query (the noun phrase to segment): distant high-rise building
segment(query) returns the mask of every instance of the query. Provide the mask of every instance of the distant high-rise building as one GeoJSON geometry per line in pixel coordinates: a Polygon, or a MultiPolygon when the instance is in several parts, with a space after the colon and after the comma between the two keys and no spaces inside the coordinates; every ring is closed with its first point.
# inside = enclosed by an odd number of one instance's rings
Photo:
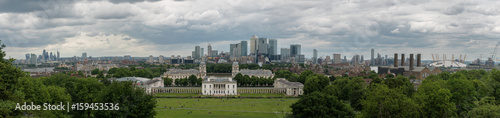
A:
{"type": "Polygon", "coordinates": [[[57,61],[60,61],[60,53],[61,52],[57,51],[57,61]]]}
{"type": "Polygon", "coordinates": [[[148,61],[149,63],[153,63],[154,62],[154,58],[153,55],[150,55],[148,61]]]}
{"type": "Polygon", "coordinates": [[[248,48],[247,49],[248,45],[247,41],[241,41],[241,47],[240,45],[241,49],[241,56],[248,56],[248,52],[247,54],[248,48]]]}
{"type": "Polygon", "coordinates": [[[82,58],[85,58],[83,59],[87,58],[87,53],[85,52],[86,53],[82,53],[82,58]]]}
{"type": "Polygon", "coordinates": [[[313,64],[317,64],[317,50],[315,49],[313,49],[313,55],[312,60],[313,64]]]}
{"type": "Polygon", "coordinates": [[[193,58],[198,59],[202,58],[201,57],[201,51],[200,46],[195,46],[195,55],[194,53],[193,58]]]}
{"type": "Polygon", "coordinates": [[[267,40],[267,38],[259,38],[258,41],[258,49],[257,49],[259,54],[263,54],[265,55],[269,54],[268,50],[269,46],[267,40]]]}
{"type": "Polygon", "coordinates": [[[218,50],[212,50],[211,53],[211,57],[217,57],[218,55],[218,50]]]}
{"type": "Polygon", "coordinates": [[[371,52],[371,60],[370,65],[375,65],[374,54],[374,49],[372,47],[371,52]]]}
{"type": "MultiPolygon", "coordinates": [[[[334,64],[338,64],[342,62],[341,59],[341,54],[333,54],[334,62],[334,64]]],[[[344,55],[344,60],[346,58],[344,55]]]]}
{"type": "Polygon", "coordinates": [[[298,58],[298,57],[301,53],[301,45],[297,44],[293,44],[291,45],[290,46],[290,56],[293,57],[298,58]]]}
{"type": "Polygon", "coordinates": [[[326,56],[325,58],[325,62],[323,63],[330,64],[331,63],[331,59],[330,56],[326,56]]]}
{"type": "Polygon", "coordinates": [[[200,57],[204,57],[204,48],[201,48],[200,55],[200,57]]]}
{"type": "Polygon", "coordinates": [[[31,54],[27,53],[26,55],[25,53],[26,60],[29,61],[30,59],[31,54]]]}
{"type": "Polygon", "coordinates": [[[269,39],[269,49],[268,52],[269,50],[269,55],[277,55],[277,39],[269,39]]]}
{"type": "Polygon", "coordinates": [[[45,49],[44,48],[42,55],[42,60],[46,60],[47,58],[46,59],[47,53],[45,49]]]}
{"type": "Polygon", "coordinates": [[[257,54],[258,52],[257,53],[258,45],[258,40],[259,38],[255,35],[251,37],[250,40],[250,54],[253,55],[257,54]]]}
{"type": "Polygon", "coordinates": [[[281,58],[282,62],[287,62],[290,58],[290,49],[288,48],[281,48],[280,55],[281,53],[281,58]]]}
{"type": "Polygon", "coordinates": [[[209,43],[207,49],[208,49],[207,53],[209,57],[213,57],[211,51],[212,53],[212,47],[209,43]]]}
{"type": "Polygon", "coordinates": [[[164,62],[164,56],[162,55],[160,55],[158,59],[158,62],[161,64],[165,63],[164,62]]]}
{"type": "Polygon", "coordinates": [[[30,64],[35,64],[36,66],[37,60],[37,55],[35,54],[31,54],[30,59],[30,64]]]}

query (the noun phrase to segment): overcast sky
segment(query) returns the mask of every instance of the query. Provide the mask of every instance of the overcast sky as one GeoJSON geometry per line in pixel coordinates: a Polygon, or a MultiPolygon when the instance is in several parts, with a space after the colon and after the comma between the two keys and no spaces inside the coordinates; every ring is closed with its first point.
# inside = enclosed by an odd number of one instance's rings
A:
{"type": "Polygon", "coordinates": [[[312,50],[317,48],[319,57],[340,53],[349,57],[356,54],[361,54],[369,59],[371,47],[378,53],[392,57],[393,53],[422,53],[424,59],[432,59],[431,53],[448,54],[447,58],[451,58],[451,54],[455,54],[456,59],[461,54],[467,54],[467,60],[478,58],[482,53],[483,57],[491,56],[496,43],[500,40],[500,3],[496,0],[454,0],[450,3],[445,0],[310,0],[305,1],[285,0],[168,0],[164,1],[138,0],[118,0],[100,1],[92,0],[82,1],[60,0],[0,0],[0,39],[6,46],[7,57],[22,59],[26,53],[34,53],[40,55],[43,49],[53,52],[59,51],[62,57],[81,56],[81,52],[87,52],[89,56],[116,56],[131,55],[135,57],[157,56],[162,55],[169,57],[173,55],[189,56],[197,44],[207,50],[207,44],[211,43],[215,50],[229,51],[229,44],[247,40],[254,35],[261,37],[278,39],[278,48],[289,48],[289,44],[302,44],[302,52],[308,57],[312,57],[312,50]]]}

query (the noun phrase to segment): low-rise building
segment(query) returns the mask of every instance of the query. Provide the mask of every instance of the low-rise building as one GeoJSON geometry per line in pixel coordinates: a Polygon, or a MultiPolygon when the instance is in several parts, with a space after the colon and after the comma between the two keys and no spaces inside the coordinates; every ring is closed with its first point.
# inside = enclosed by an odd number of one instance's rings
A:
{"type": "Polygon", "coordinates": [[[274,88],[286,88],[286,92],[285,94],[289,96],[296,96],[303,95],[303,89],[304,85],[302,83],[298,82],[290,82],[284,78],[277,78],[274,83],[274,88]]]}
{"type": "Polygon", "coordinates": [[[237,82],[230,77],[206,77],[202,83],[202,94],[205,95],[223,96],[230,95],[236,95],[238,94],[237,89],[237,82]]]}
{"type": "Polygon", "coordinates": [[[134,82],[133,84],[140,87],[145,89],[146,93],[151,93],[151,88],[163,88],[164,86],[164,80],[159,77],[151,79],[139,77],[125,77],[121,78],[111,78],[107,80],[114,81],[130,81],[134,82]]]}
{"type": "Polygon", "coordinates": [[[194,69],[172,69],[164,73],[163,76],[164,77],[173,79],[172,85],[175,85],[175,80],[178,79],[187,78],[192,75],[194,75],[198,78],[205,78],[206,74],[206,66],[204,62],[201,62],[198,70],[194,69]]]}
{"type": "Polygon", "coordinates": [[[253,76],[257,77],[272,78],[274,77],[274,75],[271,70],[257,69],[258,70],[241,69],[240,71],[238,62],[234,62],[232,66],[232,77],[234,77],[237,75],[235,74],[241,73],[243,75],[247,75],[251,77],[253,76]]]}

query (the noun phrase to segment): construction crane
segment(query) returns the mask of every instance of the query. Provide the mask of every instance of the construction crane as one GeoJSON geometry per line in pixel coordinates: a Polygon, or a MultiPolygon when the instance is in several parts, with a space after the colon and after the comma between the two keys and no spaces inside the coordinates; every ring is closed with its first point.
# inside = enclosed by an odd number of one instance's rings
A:
{"type": "Polygon", "coordinates": [[[497,50],[500,43],[500,42],[498,42],[495,47],[493,53],[491,57],[491,59],[496,59],[494,57],[496,56],[497,50]]]}

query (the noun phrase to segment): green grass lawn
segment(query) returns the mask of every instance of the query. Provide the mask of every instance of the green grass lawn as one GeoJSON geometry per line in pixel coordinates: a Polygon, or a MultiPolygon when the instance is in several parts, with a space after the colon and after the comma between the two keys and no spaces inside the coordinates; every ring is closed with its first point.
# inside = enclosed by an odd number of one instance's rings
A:
{"type": "Polygon", "coordinates": [[[197,118],[201,117],[222,118],[238,117],[245,118],[259,118],[263,117],[266,118],[275,117],[282,118],[284,115],[283,111],[286,113],[291,113],[290,105],[297,101],[299,99],[247,99],[221,99],[208,98],[206,99],[197,99],[193,98],[187,99],[178,99],[160,98],[155,99],[158,101],[156,110],[157,112],[157,117],[165,118],[169,118],[190,117],[197,118]],[[191,110],[192,114],[188,114],[191,110]],[[210,111],[213,114],[209,114],[210,111]]]}
{"type": "Polygon", "coordinates": [[[256,94],[252,93],[241,93],[240,96],[243,97],[249,97],[247,96],[254,97],[285,97],[285,95],[283,94],[278,93],[276,94],[270,94],[272,93],[266,94],[268,93],[264,94],[262,94],[254,93],[256,94]]]}

